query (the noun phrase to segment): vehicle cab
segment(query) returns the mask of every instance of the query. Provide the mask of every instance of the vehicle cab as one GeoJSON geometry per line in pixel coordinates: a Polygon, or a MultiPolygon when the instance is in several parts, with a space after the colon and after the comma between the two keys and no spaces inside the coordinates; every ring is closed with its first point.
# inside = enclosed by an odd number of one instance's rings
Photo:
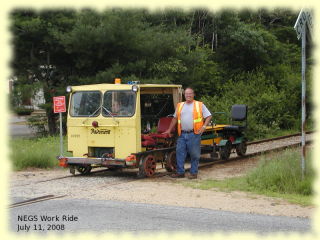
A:
{"type": "MultiPolygon", "coordinates": [[[[156,84],[140,84],[137,82],[130,82],[127,84],[122,84],[116,78],[116,84],[99,84],[76,86],[69,86],[66,90],[70,93],[69,100],[67,120],[67,128],[68,150],[72,153],[73,157],[60,157],[60,166],[69,167],[74,171],[75,167],[81,173],[89,173],[92,167],[138,167],[140,158],[136,154],[156,148],[153,144],[149,145],[145,144],[144,137],[152,132],[157,132],[159,119],[166,118],[174,113],[175,107],[182,99],[182,85],[156,84]]],[[[171,119],[167,119],[168,124],[171,119]]]]}

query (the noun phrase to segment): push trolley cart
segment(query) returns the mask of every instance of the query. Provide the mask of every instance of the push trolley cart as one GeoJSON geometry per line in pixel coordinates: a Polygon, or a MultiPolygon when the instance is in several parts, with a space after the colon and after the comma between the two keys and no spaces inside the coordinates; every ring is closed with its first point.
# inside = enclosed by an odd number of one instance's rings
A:
{"type": "MultiPolygon", "coordinates": [[[[238,156],[244,156],[246,152],[247,148],[247,140],[245,136],[245,131],[247,127],[247,115],[248,109],[247,105],[233,105],[231,109],[231,119],[230,124],[212,124],[211,126],[207,126],[206,130],[203,134],[201,144],[202,142],[202,153],[211,153],[211,158],[219,158],[222,160],[228,160],[232,151],[236,152],[238,156]]],[[[213,116],[216,114],[214,112],[213,116]]],[[[220,114],[221,112],[217,113],[220,114]]]]}

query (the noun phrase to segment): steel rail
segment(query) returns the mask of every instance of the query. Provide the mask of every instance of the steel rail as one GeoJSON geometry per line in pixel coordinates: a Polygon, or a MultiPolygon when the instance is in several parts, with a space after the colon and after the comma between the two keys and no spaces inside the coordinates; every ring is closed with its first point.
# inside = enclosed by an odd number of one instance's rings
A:
{"type": "MultiPolygon", "coordinates": [[[[71,175],[59,177],[43,180],[38,181],[30,183],[28,183],[20,185],[15,185],[18,186],[25,186],[33,184],[41,183],[46,182],[57,180],[73,177],[78,177],[83,176],[83,175],[79,173],[75,175],[71,175]]],[[[89,174],[94,174],[103,172],[110,171],[110,169],[103,169],[101,170],[93,171],[89,174]]],[[[13,186],[11,187],[16,187],[14,186],[13,186]]]]}
{"type": "Polygon", "coordinates": [[[44,195],[46,196],[42,196],[34,198],[19,202],[11,204],[10,204],[8,208],[12,208],[22,206],[31,204],[39,202],[46,201],[53,199],[61,198],[67,196],[67,195],[56,196],[52,195],[44,195]]]}
{"type": "MultiPolygon", "coordinates": [[[[292,148],[296,147],[301,146],[301,142],[297,143],[295,143],[278,147],[274,148],[267,149],[255,152],[250,153],[243,156],[238,156],[232,157],[227,160],[222,160],[218,159],[213,162],[213,159],[211,158],[202,158],[199,160],[206,161],[213,163],[223,163],[227,162],[232,161],[249,158],[259,155],[265,154],[267,153],[280,151],[288,148],[292,148]]],[[[312,141],[313,140],[310,140],[306,141],[306,144],[310,144],[312,141]]],[[[200,165],[199,166],[200,168],[200,165]]]]}
{"type": "MultiPolygon", "coordinates": [[[[248,142],[247,141],[247,146],[250,145],[262,143],[267,142],[278,140],[284,139],[297,136],[301,136],[301,133],[294,133],[296,134],[291,134],[277,137],[266,139],[259,140],[248,142]]],[[[313,131],[307,131],[306,134],[309,134],[315,132],[313,131]]]]}

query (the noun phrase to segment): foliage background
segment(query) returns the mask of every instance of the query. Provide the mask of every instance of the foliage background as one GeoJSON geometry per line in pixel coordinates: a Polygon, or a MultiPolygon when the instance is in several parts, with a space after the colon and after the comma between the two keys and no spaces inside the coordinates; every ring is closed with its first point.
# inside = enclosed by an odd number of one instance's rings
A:
{"type": "MultiPolygon", "coordinates": [[[[57,131],[55,116],[52,112],[52,96],[65,95],[65,86],[99,83],[112,83],[115,77],[120,77],[123,82],[135,80],[145,83],[170,83],[193,87],[197,94],[197,98],[203,101],[212,112],[219,111],[229,112],[232,104],[247,104],[249,108],[249,139],[264,137],[271,133],[283,131],[296,131],[300,130],[301,102],[300,81],[301,77],[300,54],[300,43],[293,28],[298,12],[279,8],[270,10],[266,9],[251,10],[247,9],[238,10],[226,9],[215,12],[204,9],[196,9],[185,11],[178,9],[170,9],[151,13],[144,9],[125,9],[113,8],[98,12],[91,9],[85,9],[77,11],[69,9],[36,11],[28,9],[18,9],[11,12],[10,18],[11,22],[12,44],[14,54],[11,63],[13,76],[17,78],[10,101],[13,107],[21,106],[23,100],[35,94],[36,89],[43,88],[46,103],[42,106],[46,111],[49,134],[54,135],[57,131]]],[[[307,87],[307,95],[310,96],[311,83],[310,78],[313,64],[312,55],[312,42],[307,42],[307,87]]],[[[311,126],[311,98],[307,98],[307,118],[311,126]]]]}

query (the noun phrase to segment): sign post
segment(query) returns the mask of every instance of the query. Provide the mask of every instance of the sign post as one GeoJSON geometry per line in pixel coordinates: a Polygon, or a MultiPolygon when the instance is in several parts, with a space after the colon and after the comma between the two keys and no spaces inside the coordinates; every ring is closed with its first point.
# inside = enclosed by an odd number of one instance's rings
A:
{"type": "Polygon", "coordinates": [[[53,97],[54,109],[54,113],[59,113],[60,125],[60,157],[64,156],[63,155],[63,139],[62,122],[62,112],[66,112],[65,96],[59,96],[57,97],[53,97]]]}
{"type": "Polygon", "coordinates": [[[311,37],[313,24],[312,23],[312,16],[310,12],[303,9],[300,12],[295,24],[294,27],[297,33],[297,38],[302,40],[301,43],[302,49],[301,56],[302,54],[301,61],[301,72],[302,76],[301,80],[302,92],[301,100],[302,104],[302,108],[301,139],[301,147],[302,145],[301,154],[301,163],[302,175],[302,179],[304,179],[306,173],[305,160],[305,156],[306,150],[305,146],[306,138],[305,130],[306,116],[306,82],[305,78],[306,62],[306,55],[305,51],[306,43],[306,38],[307,26],[308,26],[311,37]]]}

